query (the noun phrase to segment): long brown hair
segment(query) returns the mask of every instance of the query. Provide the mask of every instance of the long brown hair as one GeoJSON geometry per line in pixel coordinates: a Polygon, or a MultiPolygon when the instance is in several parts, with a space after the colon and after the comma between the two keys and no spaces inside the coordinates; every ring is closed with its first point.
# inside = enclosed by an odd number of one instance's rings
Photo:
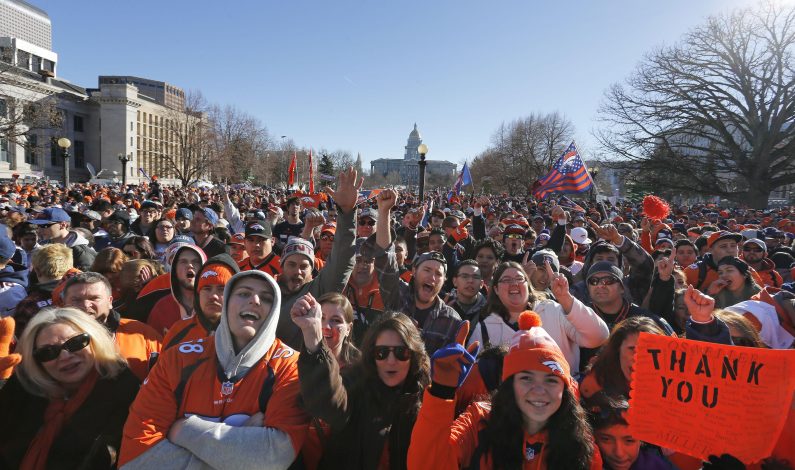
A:
{"type": "MultiPolygon", "coordinates": [[[[547,467],[551,469],[590,469],[594,451],[592,432],[585,413],[570,387],[564,387],[562,401],[560,407],[549,419],[545,427],[549,436],[547,467]]],[[[500,385],[492,399],[492,409],[483,432],[483,454],[490,454],[494,469],[521,469],[523,460],[523,441],[524,431],[522,413],[518,408],[513,386],[514,376],[511,376],[500,385]]]]}
{"type": "Polygon", "coordinates": [[[643,316],[634,316],[626,319],[615,325],[607,342],[602,348],[591,367],[591,371],[602,388],[609,394],[629,395],[629,384],[623,374],[620,362],[620,348],[628,336],[642,332],[664,335],[663,330],[650,318],[643,316]]]}
{"type": "Polygon", "coordinates": [[[409,317],[404,314],[395,312],[384,312],[380,319],[369,327],[361,345],[362,364],[367,380],[379,381],[375,358],[375,344],[379,335],[385,331],[390,330],[395,332],[409,349],[411,356],[410,360],[411,364],[404,388],[410,384],[412,389],[416,385],[420,391],[430,384],[430,362],[420,332],[409,317]]]}
{"type": "Polygon", "coordinates": [[[496,313],[502,317],[506,322],[509,318],[509,312],[497,294],[497,286],[500,279],[503,274],[507,269],[512,268],[516,269],[523,275],[526,280],[528,289],[528,306],[543,298],[543,295],[534,290],[530,281],[530,278],[523,268],[519,263],[513,261],[501,262],[495,270],[491,280],[487,303],[481,314],[481,318],[485,318],[492,313],[496,313]]]}

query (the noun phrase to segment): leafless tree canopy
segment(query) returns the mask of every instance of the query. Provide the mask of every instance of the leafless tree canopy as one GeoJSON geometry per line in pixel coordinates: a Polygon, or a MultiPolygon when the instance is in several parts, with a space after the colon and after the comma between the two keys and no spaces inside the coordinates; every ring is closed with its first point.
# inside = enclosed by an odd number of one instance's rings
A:
{"type": "Polygon", "coordinates": [[[596,135],[608,153],[625,158],[628,167],[640,168],[645,183],[674,190],[721,196],[763,208],[766,204],[770,191],[781,186],[795,183],[794,149],[795,81],[792,56],[795,39],[795,9],[771,2],[754,10],[746,9],[711,18],[688,34],[675,46],[661,48],[650,53],[624,84],[612,85],[599,112],[605,127],[596,135]]]}
{"type": "Polygon", "coordinates": [[[264,181],[274,168],[273,162],[268,158],[268,150],[271,146],[271,140],[266,127],[256,118],[235,107],[228,105],[222,108],[216,104],[209,108],[208,117],[212,129],[213,145],[213,163],[209,169],[210,178],[214,180],[235,181],[264,181]]]}
{"type": "Polygon", "coordinates": [[[470,167],[475,187],[490,191],[506,191],[512,194],[524,194],[534,181],[548,172],[554,161],[571,141],[575,129],[570,121],[557,112],[543,115],[534,114],[500,126],[493,135],[491,145],[471,162],[470,167]]]}
{"type": "Polygon", "coordinates": [[[166,131],[171,134],[174,147],[160,152],[167,174],[171,174],[185,186],[189,185],[206,176],[213,161],[214,147],[213,130],[207,118],[208,104],[200,92],[192,91],[186,94],[185,103],[185,108],[181,110],[175,109],[168,112],[165,117],[166,123],[166,131]]]}

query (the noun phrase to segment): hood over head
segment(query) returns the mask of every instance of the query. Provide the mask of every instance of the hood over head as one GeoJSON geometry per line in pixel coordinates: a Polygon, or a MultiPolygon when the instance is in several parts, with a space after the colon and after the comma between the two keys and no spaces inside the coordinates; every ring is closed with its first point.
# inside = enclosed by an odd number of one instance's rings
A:
{"type": "Polygon", "coordinates": [[[216,353],[219,363],[227,378],[242,376],[264,356],[272,345],[276,337],[276,329],[278,324],[281,305],[281,294],[279,286],[271,276],[258,270],[248,270],[234,275],[226,285],[224,293],[223,309],[221,315],[221,319],[215,334],[215,343],[216,353]],[[253,339],[240,351],[236,353],[232,336],[228,321],[228,306],[231,293],[237,282],[248,277],[255,277],[266,281],[272,289],[274,298],[272,306],[267,318],[253,339]]]}
{"type": "MultiPolygon", "coordinates": [[[[223,253],[208,259],[202,266],[197,274],[197,282],[194,283],[194,310],[198,316],[199,322],[204,320],[203,312],[201,310],[198,293],[200,281],[203,277],[206,271],[210,270],[215,265],[221,265],[227,268],[233,275],[239,273],[240,269],[229,254],[223,253]]],[[[211,331],[215,327],[209,328],[211,331]]]]}

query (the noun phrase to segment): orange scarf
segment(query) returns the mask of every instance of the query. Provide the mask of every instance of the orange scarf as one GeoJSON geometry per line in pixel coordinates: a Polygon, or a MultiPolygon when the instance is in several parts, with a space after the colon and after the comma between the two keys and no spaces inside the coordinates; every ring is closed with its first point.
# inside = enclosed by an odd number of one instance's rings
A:
{"type": "Polygon", "coordinates": [[[54,441],[61,431],[63,426],[84,403],[96,384],[98,375],[96,370],[92,370],[82,383],[74,396],[68,399],[59,398],[51,399],[44,413],[44,424],[32,441],[21,463],[21,470],[45,470],[50,449],[54,441]]]}

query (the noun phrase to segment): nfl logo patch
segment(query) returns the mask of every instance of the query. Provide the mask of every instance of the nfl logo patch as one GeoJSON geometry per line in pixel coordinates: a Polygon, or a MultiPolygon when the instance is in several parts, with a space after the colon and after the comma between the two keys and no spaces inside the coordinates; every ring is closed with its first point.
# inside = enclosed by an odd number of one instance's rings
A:
{"type": "Polygon", "coordinates": [[[222,383],[221,390],[222,395],[227,396],[232,394],[234,388],[234,384],[228,381],[222,383]]]}

